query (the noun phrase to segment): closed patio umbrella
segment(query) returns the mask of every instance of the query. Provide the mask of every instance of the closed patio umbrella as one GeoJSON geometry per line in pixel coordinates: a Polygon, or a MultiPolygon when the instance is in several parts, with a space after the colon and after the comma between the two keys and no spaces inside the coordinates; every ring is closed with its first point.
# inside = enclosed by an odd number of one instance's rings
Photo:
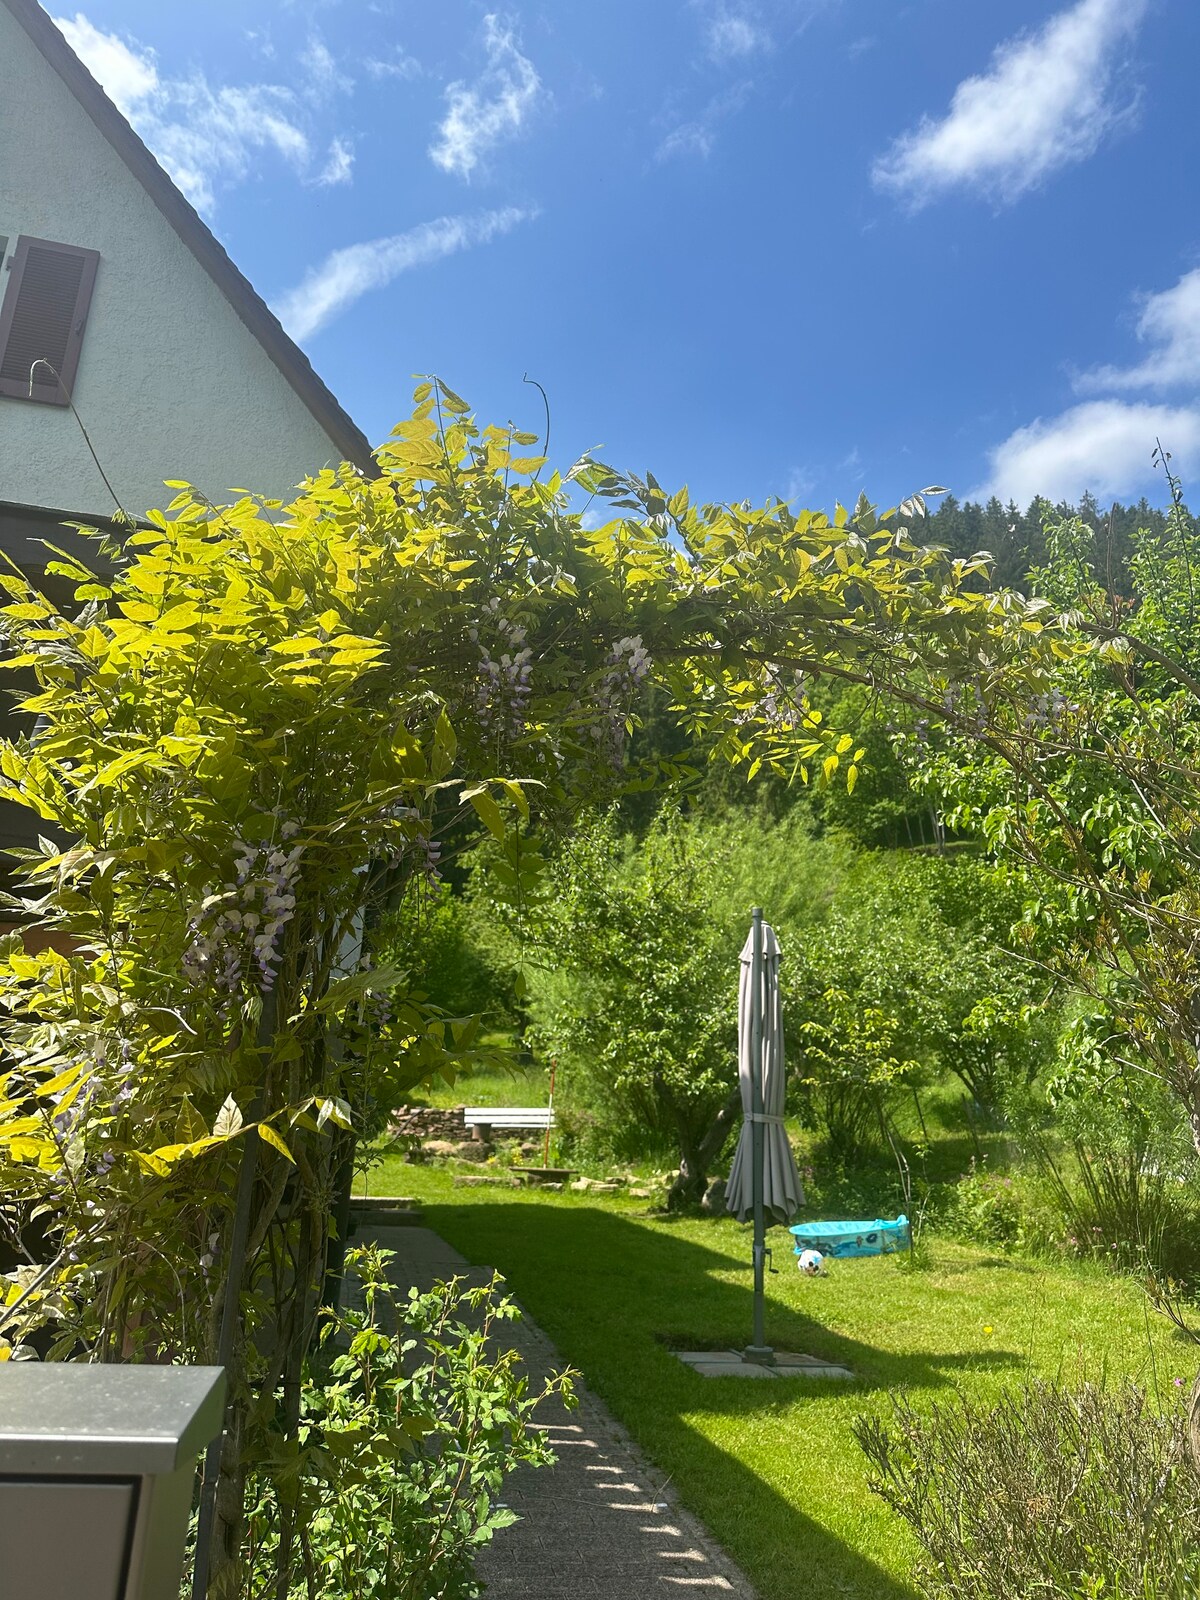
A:
{"type": "Polygon", "coordinates": [[[727,1208],[741,1220],[754,1219],[754,1339],[746,1354],[748,1359],[769,1361],[773,1354],[763,1343],[763,1293],[766,1216],[786,1224],[803,1203],[803,1192],[783,1123],[785,1074],[779,969],[780,951],[774,930],[763,922],[761,908],[753,909],[751,930],[740,957],[739,1015],[739,1073],[744,1119],[727,1188],[727,1208]]]}

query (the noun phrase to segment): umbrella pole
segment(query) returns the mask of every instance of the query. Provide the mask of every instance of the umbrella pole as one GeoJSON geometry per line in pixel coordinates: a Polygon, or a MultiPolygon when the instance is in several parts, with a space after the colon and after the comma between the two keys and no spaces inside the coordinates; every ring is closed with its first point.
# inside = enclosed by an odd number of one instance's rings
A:
{"type": "Polygon", "coordinates": [[[763,913],[761,907],[754,907],[752,913],[751,1017],[751,1063],[752,1119],[751,1138],[752,1172],[754,1293],[753,1314],[753,1343],[743,1352],[746,1360],[766,1365],[774,1365],[774,1351],[765,1345],[765,1326],[764,1289],[766,1256],[764,1198],[764,1139],[765,1135],[763,1077],[764,989],[763,913]]]}
{"type": "Polygon", "coordinates": [[[556,1068],[556,1057],[552,1057],[549,1088],[548,1110],[549,1114],[545,1134],[543,1158],[543,1167],[549,1169],[549,1155],[550,1133],[553,1122],[553,1114],[556,1068]]]}

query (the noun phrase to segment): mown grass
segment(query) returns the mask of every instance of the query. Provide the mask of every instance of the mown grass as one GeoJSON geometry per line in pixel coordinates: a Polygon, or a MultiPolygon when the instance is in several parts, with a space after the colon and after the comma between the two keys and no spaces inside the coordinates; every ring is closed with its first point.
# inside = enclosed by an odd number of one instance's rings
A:
{"type": "Polygon", "coordinates": [[[411,1091],[407,1098],[412,1105],[451,1108],[464,1104],[496,1106],[543,1106],[549,1101],[550,1074],[548,1065],[521,1060],[511,1035],[503,1032],[484,1036],[482,1045],[496,1053],[497,1061],[459,1072],[451,1085],[437,1079],[411,1091]]]}
{"type": "Polygon", "coordinates": [[[628,1198],[519,1190],[455,1188],[446,1171],[388,1163],[371,1174],[371,1191],[417,1194],[432,1226],[472,1261],[498,1266],[519,1299],[627,1428],[677,1492],[749,1573],[763,1600],[911,1600],[915,1549],[905,1529],[871,1493],[849,1423],[864,1409],[886,1405],[890,1390],[943,1399],[952,1388],[983,1398],[1030,1373],[1105,1380],[1131,1374],[1175,1404],[1175,1377],[1190,1378],[1196,1361],[1171,1328],[1149,1316],[1136,1285],[1088,1267],[1015,1259],[935,1238],[930,1271],[903,1272],[894,1257],[835,1263],[828,1279],[807,1280],[794,1271],[786,1233],[772,1232],[778,1273],[768,1279],[767,1334],[770,1344],[844,1363],[857,1374],[852,1384],[805,1380],[770,1382],[701,1378],[675,1361],[670,1347],[743,1346],[752,1332],[748,1231],[730,1220],[669,1219],[628,1198]]]}

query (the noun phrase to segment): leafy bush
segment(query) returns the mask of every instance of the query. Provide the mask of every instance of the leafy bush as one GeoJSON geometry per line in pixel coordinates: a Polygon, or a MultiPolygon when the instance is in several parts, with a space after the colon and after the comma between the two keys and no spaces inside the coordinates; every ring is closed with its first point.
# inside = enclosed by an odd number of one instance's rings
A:
{"type": "Polygon", "coordinates": [[[534,993],[534,1034],[546,1053],[563,1058],[572,1092],[597,1114],[616,1154],[673,1146],[681,1164],[675,1199],[699,1199],[710,1164],[718,1158],[736,1111],[736,930],[714,917],[714,866],[696,844],[694,834],[675,817],[663,816],[637,851],[619,835],[612,816],[589,830],[563,854],[556,867],[553,896],[540,908],[540,943],[555,965],[538,972],[534,993]]]}
{"type": "Polygon", "coordinates": [[[765,814],[682,815],[670,807],[638,839],[612,815],[560,853],[544,895],[516,916],[505,909],[496,848],[481,849],[468,894],[481,957],[497,969],[531,960],[533,1037],[563,1064],[563,1127],[576,1129],[577,1151],[620,1158],[661,1157],[674,1145],[696,1181],[721,1150],[707,1138],[734,1085],[737,960],[752,903],[761,903],[780,937],[787,1060],[804,1119],[821,1134],[823,1164],[841,1168],[881,1155],[892,1165],[889,1135],[896,1090],[950,1068],[981,1099],[998,1101],[1009,1082],[1027,1086],[1048,1056],[1049,1024],[1032,1002],[1041,997],[1028,971],[996,942],[1021,912],[1021,885],[1009,874],[977,861],[857,851],[845,838],[814,838],[802,810],[775,821],[765,814]],[[507,914],[510,932],[507,954],[487,949],[488,923],[507,914]]]}
{"type": "Polygon", "coordinates": [[[890,1421],[862,1417],[852,1426],[874,1470],[871,1487],[912,1527],[924,1552],[919,1577],[930,1600],[1144,1600],[1182,1600],[1195,1594],[1200,1578],[1200,1550],[1196,1543],[1200,1486],[1188,1456],[1184,1422],[1180,1413],[1158,1414],[1135,1384],[1110,1392],[1088,1384],[1077,1391],[1039,1380],[1005,1393],[995,1405],[958,1400],[919,1414],[905,1397],[894,1401],[890,1421]]]}
{"type": "Polygon", "coordinates": [[[1071,1253],[1104,1259],[1123,1268],[1153,1267],[1179,1279],[1194,1279],[1200,1271],[1197,1201],[1193,1181],[1198,1163],[1186,1121],[1173,1094],[1138,1060],[1132,1045],[1104,1006],[1089,1002],[1070,1019],[1059,1040],[1057,1070],[1044,1089],[1044,1116],[1031,1118],[1021,1130],[1022,1142],[1043,1173],[1045,1188],[1059,1214],[1061,1235],[1071,1253]]]}
{"type": "Polygon", "coordinates": [[[503,1478],[521,1465],[544,1466],[554,1461],[544,1434],[530,1423],[535,1409],[550,1395],[574,1404],[569,1373],[555,1377],[531,1394],[516,1354],[488,1347],[497,1323],[520,1316],[514,1302],[500,1294],[498,1277],[485,1287],[468,1288],[458,1279],[400,1297],[387,1283],[388,1251],[368,1246],[347,1256],[361,1288],[362,1308],[329,1313],[321,1329],[319,1351],[303,1379],[298,1430],[251,1486],[250,1539],[243,1595],[282,1594],[301,1600],[327,1595],[352,1600],[466,1600],[480,1593],[473,1562],[481,1545],[517,1518],[497,1502],[503,1478]]]}
{"type": "Polygon", "coordinates": [[[960,1236],[984,1245],[1030,1252],[1072,1252],[1068,1226],[1052,1191],[1040,1176],[1021,1171],[1003,1172],[989,1170],[985,1163],[972,1160],[967,1171],[957,1183],[947,1186],[947,1198],[939,1213],[943,1225],[960,1236]]]}
{"type": "Polygon", "coordinates": [[[972,1160],[969,1170],[953,1188],[953,1200],[946,1217],[961,1235],[981,1243],[1009,1247],[1016,1245],[1021,1234],[1021,1214],[1020,1195],[1011,1176],[993,1172],[972,1160]]]}
{"type": "Polygon", "coordinates": [[[813,1217],[867,1217],[892,1215],[904,1209],[902,1185],[897,1163],[890,1153],[886,1157],[881,1154],[855,1163],[848,1167],[831,1160],[823,1160],[814,1165],[799,1159],[798,1166],[805,1193],[807,1210],[813,1217]]]}
{"type": "Polygon", "coordinates": [[[1200,1209],[1194,1189],[1182,1180],[1145,1164],[1135,1151],[1091,1150],[1080,1141],[1061,1163],[1046,1158],[1050,1189],[1061,1218],[1061,1235],[1067,1249],[1077,1255],[1102,1259],[1122,1269],[1152,1268],[1193,1284],[1200,1273],[1200,1209]]]}
{"type": "Polygon", "coordinates": [[[445,890],[423,909],[421,920],[394,918],[385,926],[380,941],[384,957],[398,968],[411,972],[413,983],[434,1005],[453,1015],[480,1014],[492,1025],[511,1020],[514,1002],[510,974],[491,957],[485,940],[481,937],[471,903],[445,890]]]}
{"type": "Polygon", "coordinates": [[[888,730],[895,711],[869,690],[858,686],[827,692],[827,710],[838,727],[855,728],[855,735],[867,752],[862,772],[852,795],[839,786],[809,792],[808,799],[813,813],[823,827],[837,830],[870,848],[908,848],[935,843],[934,805],[910,785],[906,769],[897,756],[888,730]]]}
{"type": "Polygon", "coordinates": [[[1042,1007],[1044,983],[1004,949],[1004,940],[1021,907],[1020,884],[1004,871],[970,859],[911,856],[898,852],[861,855],[844,870],[831,896],[828,914],[792,940],[782,972],[812,1121],[823,1130],[827,1155],[837,1163],[859,1162],[887,1143],[885,1129],[898,1088],[941,1071],[954,1072],[976,1101],[996,1115],[1014,1087],[1023,1091],[1052,1055],[1052,1029],[1042,1007]]]}
{"type": "MultiPolygon", "coordinates": [[[[641,840],[622,832],[616,813],[596,822],[558,854],[544,896],[511,922],[513,955],[531,956],[531,1037],[564,1065],[562,1132],[573,1132],[587,1154],[623,1159],[674,1156],[680,1164],[673,1201],[697,1200],[740,1112],[736,1068],[738,957],[747,934],[751,902],[762,903],[784,942],[784,963],[790,961],[794,931],[821,918],[851,855],[844,845],[813,840],[804,818],[686,817],[670,805],[660,812],[641,840]]],[[[492,865],[486,864],[471,891],[483,899],[492,865]]]]}
{"type": "Polygon", "coordinates": [[[1082,1146],[1054,1152],[1050,1134],[1042,1135],[1039,1163],[1031,1170],[993,1171],[974,1159],[959,1182],[936,1186],[936,1221],[949,1232],[984,1245],[1036,1254],[1046,1253],[1095,1260],[1122,1271],[1148,1269],[1193,1286],[1200,1271],[1197,1197],[1189,1184],[1139,1168],[1135,1160],[1110,1153],[1095,1156],[1082,1146]]]}

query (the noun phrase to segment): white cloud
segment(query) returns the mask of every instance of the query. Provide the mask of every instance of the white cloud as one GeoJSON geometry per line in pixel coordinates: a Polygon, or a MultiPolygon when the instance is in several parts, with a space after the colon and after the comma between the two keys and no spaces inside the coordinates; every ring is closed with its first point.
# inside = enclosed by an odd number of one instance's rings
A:
{"type": "Polygon", "coordinates": [[[370,77],[380,79],[392,77],[407,81],[420,77],[423,73],[422,65],[417,59],[406,52],[399,46],[395,46],[391,59],[370,59],[365,62],[365,69],[370,77]]]}
{"type": "Polygon", "coordinates": [[[129,118],[149,99],[157,95],[161,90],[154,51],[149,49],[136,49],[115,34],[106,34],[97,29],[80,11],[74,18],[54,17],[54,22],[73,49],[124,115],[129,118]]]}
{"type": "Polygon", "coordinates": [[[806,505],[808,498],[813,492],[817,485],[816,475],[807,467],[794,467],[789,471],[782,498],[788,504],[806,505]]]}
{"type": "Polygon", "coordinates": [[[754,11],[748,7],[719,4],[708,17],[705,30],[707,52],[715,62],[722,63],[732,58],[741,58],[769,48],[771,44],[770,36],[760,24],[754,11]]]}
{"type": "Polygon", "coordinates": [[[655,153],[656,160],[661,162],[678,157],[695,156],[706,158],[710,155],[716,138],[715,124],[702,118],[679,124],[662,139],[655,153]]]}
{"type": "Polygon", "coordinates": [[[246,29],[244,36],[248,44],[257,49],[259,53],[268,59],[273,59],[276,53],[275,46],[268,30],[264,29],[246,29]]]}
{"type": "MultiPolygon", "coordinates": [[[[771,28],[761,18],[765,7],[774,26],[804,26],[808,17],[798,20],[793,13],[796,0],[689,0],[698,17],[706,60],[695,65],[708,74],[714,66],[728,74],[738,69],[744,74],[752,70],[749,58],[768,54],[776,47],[771,28]]],[[[667,127],[653,154],[658,163],[680,158],[708,159],[716,145],[721,121],[744,106],[752,84],[744,78],[712,96],[696,115],[681,118],[681,96],[667,95],[663,111],[655,120],[659,127],[667,127]]],[[[821,0],[803,0],[805,9],[821,0]]]]}
{"type": "Polygon", "coordinates": [[[341,70],[327,45],[316,35],[312,35],[300,57],[300,64],[304,72],[307,86],[313,93],[327,95],[337,91],[346,91],[353,87],[353,80],[341,70]]]}
{"type": "Polygon", "coordinates": [[[484,17],[484,45],[487,57],[487,67],[474,87],[458,82],[446,87],[447,112],[428,151],[436,166],[468,180],[482,159],[499,142],[517,135],[534,109],[542,86],[532,62],[519,51],[512,28],[502,23],[494,12],[484,17]]]}
{"type": "Polygon", "coordinates": [[[1025,508],[1038,494],[1053,500],[1077,501],[1086,490],[1102,499],[1125,498],[1148,487],[1154,478],[1151,456],[1158,438],[1173,455],[1175,468],[1188,475],[1200,468],[1200,407],[1176,407],[1126,402],[1112,398],[1086,402],[1049,419],[1039,419],[1015,432],[989,452],[989,479],[967,497],[981,502],[992,496],[1025,508]]]}
{"type": "Polygon", "coordinates": [[[212,88],[201,77],[173,84],[169,110],[144,107],[131,119],[187,197],[201,210],[212,211],[216,202],[216,184],[241,180],[250,172],[253,152],[272,149],[299,172],[303,172],[312,157],[309,139],[293,118],[292,97],[288,90],[267,85],[212,88]]]}
{"type": "Polygon", "coordinates": [[[662,138],[655,152],[655,160],[660,163],[674,158],[695,156],[705,159],[711,154],[716,142],[719,125],[724,118],[738,111],[746,101],[751,85],[747,82],[742,82],[710,100],[698,117],[679,123],[662,138]]]}
{"type": "Polygon", "coordinates": [[[1182,385],[1200,385],[1200,272],[1199,268],[1186,273],[1169,289],[1143,296],[1137,326],[1138,337],[1152,348],[1144,360],[1131,367],[1102,366],[1080,375],[1076,380],[1076,388],[1084,392],[1148,388],[1166,389],[1182,385]]]}
{"type": "Polygon", "coordinates": [[[352,176],[354,153],[352,147],[340,138],[335,138],[330,148],[325,165],[315,180],[318,185],[325,187],[334,186],[349,182],[352,176]]]}
{"type": "MultiPolygon", "coordinates": [[[[162,75],[155,52],[129,39],[97,29],[83,13],[53,19],[72,47],[194,205],[206,213],[214,210],[218,187],[247,177],[258,154],[271,151],[302,176],[308,176],[315,156],[307,127],[311,105],[334,89],[347,87],[324,44],[311,38],[301,58],[298,88],[262,83],[214,87],[200,72],[181,79],[162,75]]],[[[346,181],[349,164],[339,179],[318,175],[316,181],[346,181]]]]}
{"type": "Polygon", "coordinates": [[[1009,203],[1042,182],[1053,171],[1091,156],[1107,133],[1130,116],[1131,102],[1119,93],[1122,45],[1136,32],[1149,0],[1078,0],[1075,4],[1051,17],[1039,31],[1009,40],[996,50],[988,73],[963,80],[955,91],[948,114],[938,121],[925,117],[916,129],[902,135],[873,169],[874,182],[922,204],[942,192],[961,187],[978,190],[1009,203]]]}
{"type": "Polygon", "coordinates": [[[401,273],[477,245],[484,245],[537,214],[530,210],[508,207],[471,216],[442,217],[397,235],[338,249],[308,273],[300,284],[279,299],[273,308],[290,334],[300,341],[312,336],[366,292],[385,286],[401,273]]]}

